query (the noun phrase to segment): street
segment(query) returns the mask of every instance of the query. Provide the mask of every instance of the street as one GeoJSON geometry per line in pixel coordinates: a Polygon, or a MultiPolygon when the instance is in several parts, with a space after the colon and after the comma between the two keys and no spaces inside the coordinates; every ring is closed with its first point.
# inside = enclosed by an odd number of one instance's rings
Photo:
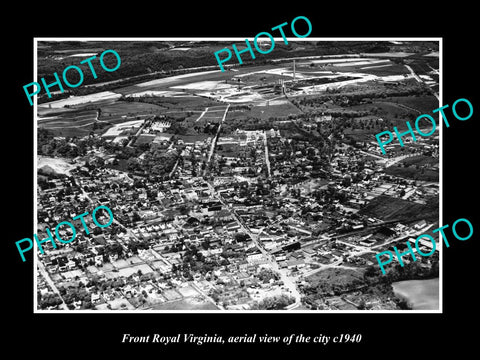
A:
{"type": "MultiPolygon", "coordinates": [[[[275,271],[279,274],[281,279],[285,286],[289,291],[290,295],[295,298],[295,302],[288,307],[289,310],[293,309],[297,307],[301,304],[301,295],[296,287],[295,280],[290,278],[287,274],[287,269],[280,269],[278,264],[275,260],[263,247],[258,240],[260,235],[263,230],[256,234],[250,231],[250,229],[244,225],[242,221],[232,209],[232,213],[236,222],[237,222],[243,232],[249,235],[256,246],[268,261],[274,271],[275,271]]],[[[216,192],[213,186],[210,182],[207,182],[210,190],[213,196],[221,202],[224,206],[228,208],[228,205],[224,201],[220,195],[216,192]]]]}

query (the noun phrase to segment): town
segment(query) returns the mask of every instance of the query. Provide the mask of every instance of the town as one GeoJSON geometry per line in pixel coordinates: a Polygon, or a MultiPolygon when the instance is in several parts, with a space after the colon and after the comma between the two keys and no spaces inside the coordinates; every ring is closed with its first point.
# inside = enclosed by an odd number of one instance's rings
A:
{"type": "MultiPolygon", "coordinates": [[[[96,94],[76,95],[38,104],[38,231],[54,226],[67,215],[71,218],[89,208],[106,205],[115,215],[112,225],[101,230],[90,224],[91,233],[78,233],[75,241],[56,249],[45,247],[37,262],[37,308],[41,310],[176,310],[228,311],[233,310],[388,310],[411,309],[411,304],[394,293],[395,283],[403,280],[439,278],[439,253],[412,261],[404,258],[405,266],[390,266],[385,275],[380,272],[375,255],[395,245],[402,250],[408,240],[439,226],[439,134],[386,145],[387,155],[381,153],[374,134],[438,107],[438,55],[435,43],[413,43],[391,44],[392,52],[307,59],[270,59],[271,64],[256,66],[245,64],[227,71],[196,69],[176,75],[172,72],[153,79],[96,94]]],[[[192,42],[167,48],[168,52],[186,54],[198,44],[192,42]]],[[[128,66],[129,57],[119,48],[123,66],[128,66]]],[[[420,249],[428,252],[428,244],[420,244],[420,249]]],[[[68,50],[57,51],[63,57],[68,50]]]]}

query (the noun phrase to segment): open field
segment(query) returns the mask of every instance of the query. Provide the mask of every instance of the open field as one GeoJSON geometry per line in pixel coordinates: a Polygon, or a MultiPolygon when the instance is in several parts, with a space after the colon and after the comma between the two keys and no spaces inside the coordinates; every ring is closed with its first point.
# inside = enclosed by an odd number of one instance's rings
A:
{"type": "Polygon", "coordinates": [[[415,54],[414,53],[410,52],[397,51],[399,52],[394,52],[374,53],[362,53],[359,55],[363,56],[372,57],[378,57],[397,58],[403,58],[408,57],[415,54]]]}
{"type": "Polygon", "coordinates": [[[439,164],[439,160],[435,158],[427,156],[419,155],[420,156],[415,156],[404,159],[398,163],[404,165],[409,166],[437,166],[437,168],[439,164]]]}
{"type": "Polygon", "coordinates": [[[114,104],[104,106],[100,105],[98,108],[101,114],[98,118],[99,111],[90,109],[67,111],[51,116],[38,119],[38,127],[47,129],[57,136],[83,136],[88,135],[93,129],[97,132],[106,127],[127,122],[134,120],[145,119],[146,117],[162,113],[156,105],[139,103],[118,102],[114,104]]]}
{"type": "Polygon", "coordinates": [[[300,113],[300,110],[289,102],[284,100],[265,106],[265,104],[253,106],[250,110],[238,111],[229,111],[226,118],[225,125],[227,127],[231,125],[235,127],[238,122],[255,123],[255,119],[266,120],[272,118],[276,118],[279,120],[283,120],[289,116],[287,115],[295,115],[300,113]]]}
{"type": "Polygon", "coordinates": [[[195,135],[176,135],[176,137],[182,140],[186,143],[193,143],[197,141],[203,141],[209,137],[212,138],[212,135],[204,134],[199,134],[195,135]]]}
{"type": "Polygon", "coordinates": [[[152,308],[156,310],[219,310],[215,305],[210,302],[206,302],[196,297],[185,298],[180,300],[172,301],[164,303],[152,305],[152,308]]]}
{"type": "MultiPolygon", "coordinates": [[[[367,128],[363,129],[359,128],[353,129],[345,129],[343,133],[350,139],[352,139],[357,142],[367,142],[376,141],[375,138],[375,134],[381,131],[379,126],[378,130],[367,129],[367,128]]],[[[363,120],[358,120],[361,121],[363,120]]]]}
{"type": "Polygon", "coordinates": [[[219,103],[203,97],[192,95],[187,96],[181,96],[159,97],[153,97],[145,98],[142,102],[156,105],[166,110],[162,114],[170,114],[173,112],[185,112],[199,110],[203,111],[205,107],[218,105],[219,103]]]}
{"type": "Polygon", "coordinates": [[[53,116],[43,117],[38,117],[38,126],[42,128],[51,129],[61,129],[71,127],[85,127],[96,122],[97,114],[97,110],[86,109],[88,110],[78,110],[59,112],[53,116]]]}
{"type": "MultiPolygon", "coordinates": [[[[181,91],[181,89],[188,88],[195,83],[210,82],[210,84],[223,82],[226,80],[230,80],[233,76],[244,73],[254,71],[260,71],[272,68],[272,66],[253,66],[251,67],[239,67],[237,72],[232,72],[228,71],[222,72],[219,70],[198,72],[148,81],[140,83],[135,85],[129,86],[123,88],[115,89],[115,92],[119,94],[128,95],[134,94],[139,92],[152,91],[163,91],[170,90],[181,91]]],[[[202,89],[194,89],[198,91],[202,89]]]]}
{"type": "MultiPolygon", "coordinates": [[[[428,95],[422,96],[408,96],[390,97],[378,99],[373,99],[371,103],[355,105],[348,107],[347,110],[364,111],[369,111],[377,118],[387,119],[392,121],[394,125],[401,129],[406,129],[406,121],[414,122],[417,117],[422,114],[428,114],[438,121],[438,114],[432,114],[432,110],[438,108],[438,101],[434,96],[428,95]]],[[[425,125],[428,127],[429,122],[425,120],[425,125]]],[[[421,122],[419,126],[423,126],[421,122]]]]}
{"type": "Polygon", "coordinates": [[[403,220],[419,220],[424,219],[433,221],[438,220],[439,206],[439,199],[436,197],[430,198],[426,205],[423,205],[405,200],[384,195],[380,195],[372,200],[372,201],[361,209],[359,213],[362,214],[375,217],[386,221],[396,219],[403,220]]]}
{"type": "Polygon", "coordinates": [[[48,167],[54,171],[58,174],[64,174],[70,176],[70,171],[76,168],[77,166],[71,164],[65,160],[58,158],[53,158],[41,156],[37,156],[37,169],[40,169],[44,167],[48,167]]]}
{"type": "Polygon", "coordinates": [[[428,114],[438,120],[438,114],[433,114],[432,110],[439,108],[439,103],[437,99],[433,96],[423,96],[419,97],[415,96],[399,96],[397,97],[386,97],[383,101],[387,102],[394,103],[406,106],[416,110],[422,114],[428,114]]]}
{"type": "Polygon", "coordinates": [[[209,122],[220,122],[225,112],[227,105],[217,105],[215,106],[206,107],[203,111],[199,113],[195,113],[195,114],[188,118],[188,120],[199,124],[196,125],[202,125],[209,122]]]}
{"type": "Polygon", "coordinates": [[[359,69],[360,71],[378,76],[402,75],[408,75],[409,71],[402,65],[400,64],[390,63],[385,65],[388,65],[386,66],[379,66],[363,67],[359,69]]]}
{"type": "Polygon", "coordinates": [[[288,101],[277,105],[261,106],[254,106],[246,116],[253,117],[257,117],[263,119],[267,119],[271,117],[286,117],[293,114],[298,114],[302,112],[288,101]]]}
{"type": "Polygon", "coordinates": [[[342,63],[336,64],[335,63],[322,66],[322,70],[327,71],[334,73],[342,73],[346,72],[357,73],[373,74],[379,76],[397,75],[408,74],[408,72],[404,67],[391,62],[392,61],[384,59],[382,60],[360,61],[342,63]]]}
{"type": "Polygon", "coordinates": [[[50,109],[58,109],[70,106],[81,105],[86,105],[101,102],[109,102],[117,99],[121,97],[121,95],[113,92],[105,91],[93,94],[81,96],[74,96],[64,99],[41,104],[38,105],[38,113],[41,115],[45,113],[48,113],[50,109]]]}

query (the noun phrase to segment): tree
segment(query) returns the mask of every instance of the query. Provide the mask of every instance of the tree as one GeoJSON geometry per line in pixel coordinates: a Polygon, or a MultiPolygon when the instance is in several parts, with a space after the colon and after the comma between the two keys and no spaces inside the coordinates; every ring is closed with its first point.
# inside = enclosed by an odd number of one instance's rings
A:
{"type": "Polygon", "coordinates": [[[362,310],[366,309],[366,302],[362,299],[358,305],[358,307],[356,307],[360,310],[362,310]]]}
{"type": "Polygon", "coordinates": [[[402,310],[410,310],[412,309],[407,300],[402,298],[397,301],[397,306],[402,310]]]}

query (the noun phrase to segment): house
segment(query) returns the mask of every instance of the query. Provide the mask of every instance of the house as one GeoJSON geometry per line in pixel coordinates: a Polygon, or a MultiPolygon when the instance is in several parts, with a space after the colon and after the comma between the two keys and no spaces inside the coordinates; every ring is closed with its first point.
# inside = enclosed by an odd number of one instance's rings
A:
{"type": "Polygon", "coordinates": [[[425,227],[427,224],[425,220],[421,220],[421,221],[415,224],[414,227],[417,230],[419,230],[425,227]]]}
{"type": "Polygon", "coordinates": [[[95,265],[96,266],[101,266],[103,263],[103,256],[101,255],[96,255],[94,259],[95,265]]]}

